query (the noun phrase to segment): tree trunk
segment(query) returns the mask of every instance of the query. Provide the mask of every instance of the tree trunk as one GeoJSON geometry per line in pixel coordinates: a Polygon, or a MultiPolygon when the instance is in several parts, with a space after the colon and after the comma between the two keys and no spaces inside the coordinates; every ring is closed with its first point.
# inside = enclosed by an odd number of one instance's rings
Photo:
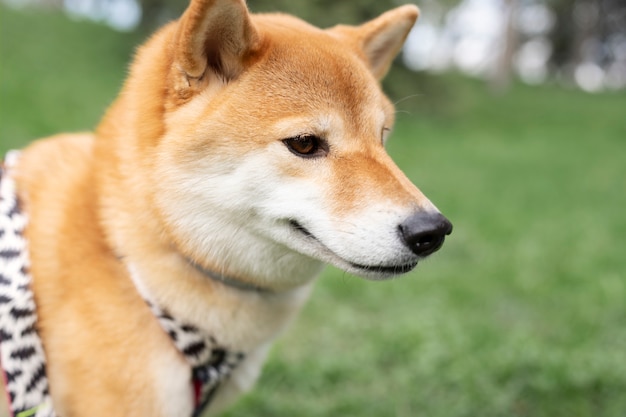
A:
{"type": "Polygon", "coordinates": [[[505,0],[505,16],[503,25],[502,38],[499,55],[495,63],[495,67],[489,81],[489,87],[494,94],[503,94],[509,89],[513,74],[513,60],[518,41],[518,32],[515,25],[515,19],[518,8],[518,0],[505,0]]]}

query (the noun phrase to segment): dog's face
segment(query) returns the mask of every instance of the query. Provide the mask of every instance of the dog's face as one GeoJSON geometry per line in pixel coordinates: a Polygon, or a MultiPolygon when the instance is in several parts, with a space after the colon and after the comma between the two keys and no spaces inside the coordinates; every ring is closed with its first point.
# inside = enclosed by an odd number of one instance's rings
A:
{"type": "Polygon", "coordinates": [[[201,0],[193,3],[178,24],[167,85],[165,131],[155,148],[151,176],[155,192],[153,199],[160,218],[181,252],[201,264],[209,258],[209,266],[270,279],[293,279],[276,276],[278,267],[287,274],[305,274],[321,261],[368,278],[385,278],[411,270],[419,260],[438,249],[452,226],[405,176],[385,153],[384,144],[394,124],[394,109],[378,85],[417,17],[417,9],[411,6],[396,9],[360,27],[338,27],[324,31],[284,15],[263,15],[251,17],[239,1],[221,0],[210,6],[201,0]],[[246,256],[251,260],[249,265],[241,265],[246,256]]]}

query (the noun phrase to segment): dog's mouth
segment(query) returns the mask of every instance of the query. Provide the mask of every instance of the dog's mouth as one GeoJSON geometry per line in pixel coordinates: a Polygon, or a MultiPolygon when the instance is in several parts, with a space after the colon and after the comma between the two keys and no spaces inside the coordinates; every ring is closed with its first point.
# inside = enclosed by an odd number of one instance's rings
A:
{"type": "Polygon", "coordinates": [[[308,239],[313,240],[326,251],[352,268],[359,271],[364,274],[370,275],[387,276],[391,276],[403,274],[409,272],[415,268],[418,263],[417,259],[408,263],[389,265],[365,265],[352,262],[345,259],[336,254],[304,226],[296,220],[290,218],[289,224],[292,228],[308,239]]]}

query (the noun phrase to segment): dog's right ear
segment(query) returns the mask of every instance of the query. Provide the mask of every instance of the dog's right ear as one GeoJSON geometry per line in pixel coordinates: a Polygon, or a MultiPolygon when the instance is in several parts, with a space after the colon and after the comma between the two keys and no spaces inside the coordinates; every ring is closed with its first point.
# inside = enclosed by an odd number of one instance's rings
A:
{"type": "Polygon", "coordinates": [[[179,21],[174,46],[174,71],[176,72],[175,89],[181,93],[192,90],[208,71],[213,71],[220,77],[226,80],[234,79],[243,71],[245,58],[259,47],[260,39],[256,30],[251,21],[249,13],[244,0],[193,0],[179,21]]]}

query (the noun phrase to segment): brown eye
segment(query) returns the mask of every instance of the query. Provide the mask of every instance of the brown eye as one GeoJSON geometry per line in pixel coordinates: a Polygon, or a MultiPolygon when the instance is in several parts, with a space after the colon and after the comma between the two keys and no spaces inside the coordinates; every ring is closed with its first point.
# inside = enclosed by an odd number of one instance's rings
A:
{"type": "Polygon", "coordinates": [[[302,135],[299,136],[283,140],[283,142],[291,152],[298,156],[308,158],[322,156],[327,153],[327,148],[323,140],[313,135],[302,135]]]}

